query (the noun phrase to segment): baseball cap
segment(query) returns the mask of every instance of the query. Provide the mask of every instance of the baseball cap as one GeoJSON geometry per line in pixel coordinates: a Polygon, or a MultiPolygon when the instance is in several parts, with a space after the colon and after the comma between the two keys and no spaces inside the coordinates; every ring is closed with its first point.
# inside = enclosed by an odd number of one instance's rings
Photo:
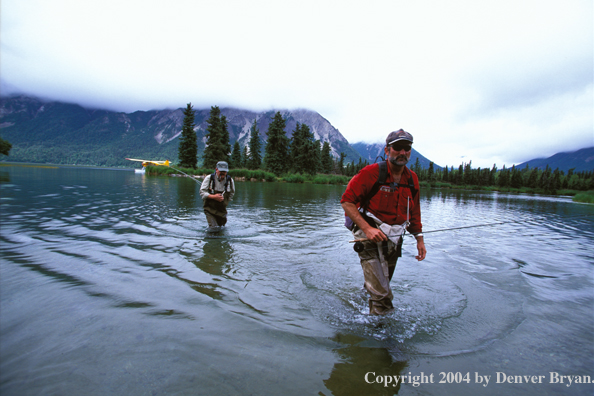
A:
{"type": "Polygon", "coordinates": [[[409,133],[403,130],[404,129],[400,129],[397,131],[391,132],[386,139],[386,145],[388,146],[398,141],[404,140],[409,141],[412,145],[413,141],[413,136],[409,133]]]}
{"type": "Polygon", "coordinates": [[[220,170],[218,171],[228,172],[229,170],[227,162],[223,161],[221,161],[216,164],[216,169],[220,170]]]}

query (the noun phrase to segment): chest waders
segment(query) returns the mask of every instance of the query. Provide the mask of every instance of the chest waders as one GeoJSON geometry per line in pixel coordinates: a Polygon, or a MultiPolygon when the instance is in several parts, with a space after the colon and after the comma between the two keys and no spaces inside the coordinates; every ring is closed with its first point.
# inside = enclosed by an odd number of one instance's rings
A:
{"type": "Polygon", "coordinates": [[[209,189],[208,190],[210,194],[223,194],[224,199],[221,203],[213,199],[205,199],[203,203],[203,207],[206,214],[209,214],[215,217],[218,225],[221,226],[225,225],[227,221],[227,206],[229,202],[230,193],[227,188],[230,184],[231,178],[227,173],[225,180],[224,186],[222,190],[216,190],[216,173],[213,173],[210,177],[209,189]]]}

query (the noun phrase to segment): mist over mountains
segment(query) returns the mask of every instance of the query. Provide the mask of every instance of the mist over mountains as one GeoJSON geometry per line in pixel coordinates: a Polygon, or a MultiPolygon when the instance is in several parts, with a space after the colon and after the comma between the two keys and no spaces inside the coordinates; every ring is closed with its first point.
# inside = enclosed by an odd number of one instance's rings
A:
{"type": "MultiPolygon", "coordinates": [[[[126,157],[177,161],[179,141],[183,119],[183,108],[127,113],[85,108],[76,104],[44,100],[23,95],[0,98],[0,136],[12,144],[10,155],[2,160],[22,162],[109,166],[131,166],[126,157]]],[[[231,145],[237,140],[242,147],[248,144],[251,125],[256,121],[263,147],[266,143],[268,127],[276,112],[280,111],[286,122],[286,134],[290,139],[297,123],[308,125],[316,140],[330,143],[333,157],[338,158],[341,152],[345,154],[347,163],[363,160],[372,163],[384,156],[384,143],[349,143],[331,123],[315,111],[300,109],[295,110],[277,109],[261,112],[232,108],[221,108],[221,112],[227,119],[231,145]]],[[[521,168],[526,166],[544,168],[548,164],[553,169],[567,170],[573,167],[577,171],[594,169],[594,147],[571,153],[561,153],[547,159],[536,159],[517,166],[521,168]]],[[[210,109],[195,109],[195,129],[198,139],[199,163],[206,143],[205,137],[210,109]]],[[[417,159],[422,167],[428,168],[431,160],[419,153],[413,148],[409,165],[414,164],[417,159]]]]}

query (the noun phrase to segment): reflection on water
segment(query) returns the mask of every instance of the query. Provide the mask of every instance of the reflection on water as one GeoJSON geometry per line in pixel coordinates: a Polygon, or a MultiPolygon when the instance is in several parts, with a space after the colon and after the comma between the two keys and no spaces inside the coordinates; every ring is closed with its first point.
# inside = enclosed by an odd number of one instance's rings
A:
{"type": "Polygon", "coordinates": [[[366,340],[356,336],[337,334],[334,340],[342,346],[334,350],[340,360],[334,364],[329,378],[324,381],[325,386],[330,390],[332,395],[338,396],[362,394],[385,395],[392,395],[397,394],[402,384],[401,380],[397,382],[394,378],[399,378],[403,375],[409,375],[405,371],[407,363],[403,356],[399,355],[397,347],[390,350],[380,347],[364,346],[366,340]]]}
{"type": "MultiPolygon", "coordinates": [[[[149,177],[128,171],[69,168],[28,168],[4,167],[1,188],[1,347],[0,388],[1,394],[305,394],[344,395],[404,393],[415,389],[422,394],[443,394],[446,388],[438,384],[382,386],[364,381],[370,371],[379,376],[448,372],[468,372],[524,374],[547,375],[551,370],[574,375],[590,375],[594,364],[593,207],[573,203],[567,198],[456,191],[422,191],[422,211],[429,257],[417,263],[414,240],[407,238],[392,282],[396,311],[385,317],[369,317],[359,261],[348,240],[352,238],[343,225],[343,213],[339,203],[344,187],[271,183],[236,183],[237,193],[229,208],[229,223],[217,234],[208,233],[197,182],[187,178],[149,177]],[[497,226],[435,231],[498,222],[497,226]]],[[[591,394],[593,387],[543,385],[538,392],[561,394],[591,394]]],[[[486,390],[514,394],[533,394],[535,389],[510,383],[486,390]]],[[[485,392],[478,384],[448,384],[447,390],[461,395],[485,392]]]]}

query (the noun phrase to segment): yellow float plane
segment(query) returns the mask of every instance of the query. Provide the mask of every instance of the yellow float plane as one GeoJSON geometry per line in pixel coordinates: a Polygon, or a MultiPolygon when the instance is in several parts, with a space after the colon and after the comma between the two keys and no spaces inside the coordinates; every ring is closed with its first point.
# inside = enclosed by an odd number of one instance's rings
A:
{"type": "Polygon", "coordinates": [[[142,166],[145,167],[150,164],[152,165],[161,166],[165,166],[169,167],[170,162],[168,161],[170,160],[160,161],[155,161],[138,159],[126,158],[126,160],[141,162],[142,162],[142,166]]]}

